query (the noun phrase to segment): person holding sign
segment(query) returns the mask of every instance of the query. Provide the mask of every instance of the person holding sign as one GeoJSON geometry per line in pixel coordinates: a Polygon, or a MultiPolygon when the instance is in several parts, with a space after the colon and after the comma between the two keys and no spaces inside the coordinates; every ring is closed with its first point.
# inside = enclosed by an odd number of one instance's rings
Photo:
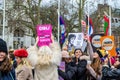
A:
{"type": "Polygon", "coordinates": [[[49,43],[51,44],[47,46],[47,45],[39,47],[38,49],[37,47],[37,43],[38,45],[39,38],[37,37],[35,45],[30,47],[30,48],[27,49],[28,53],[28,59],[31,63],[34,68],[35,72],[34,77],[35,79],[33,80],[58,80],[58,71],[57,71],[59,64],[60,66],[61,58],[61,52],[60,47],[58,43],[54,41],[54,37],[53,36],[51,37],[52,43],[49,43]]]}

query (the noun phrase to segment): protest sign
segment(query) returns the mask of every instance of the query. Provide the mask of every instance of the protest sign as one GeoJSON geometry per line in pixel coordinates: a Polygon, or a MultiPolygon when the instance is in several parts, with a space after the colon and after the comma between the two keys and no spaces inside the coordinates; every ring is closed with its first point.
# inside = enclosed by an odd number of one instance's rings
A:
{"type": "Polygon", "coordinates": [[[100,39],[102,44],[102,48],[108,51],[111,57],[112,56],[116,56],[116,52],[115,48],[116,50],[114,42],[114,36],[103,36],[105,37],[101,37],[101,39],[100,39]]]}
{"type": "Polygon", "coordinates": [[[104,34],[92,34],[91,37],[91,43],[93,50],[94,53],[96,50],[96,49],[100,49],[101,47],[101,43],[100,39],[103,35],[104,37],[104,34]]]}
{"type": "MultiPolygon", "coordinates": [[[[63,60],[60,64],[59,69],[63,71],[64,73],[65,71],[65,62],[63,60]]],[[[59,76],[59,80],[65,80],[60,76],[59,76]]]]}
{"type": "Polygon", "coordinates": [[[74,49],[78,48],[82,48],[81,47],[83,43],[83,37],[84,39],[83,34],[84,33],[69,33],[68,36],[68,51],[72,51],[73,47],[74,49]]]}
{"type": "Polygon", "coordinates": [[[48,45],[52,42],[51,38],[52,32],[52,25],[50,24],[46,24],[40,25],[41,24],[37,25],[36,30],[37,28],[37,35],[39,38],[38,46],[41,46],[39,47],[44,46],[50,46],[48,45]]]}

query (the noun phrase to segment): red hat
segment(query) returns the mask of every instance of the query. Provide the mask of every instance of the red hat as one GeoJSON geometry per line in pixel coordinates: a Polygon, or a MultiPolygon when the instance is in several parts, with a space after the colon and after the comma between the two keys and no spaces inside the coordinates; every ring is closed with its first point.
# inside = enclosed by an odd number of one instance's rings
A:
{"type": "Polygon", "coordinates": [[[14,51],[14,55],[18,57],[27,57],[28,55],[27,51],[24,49],[19,49],[14,51]]]}

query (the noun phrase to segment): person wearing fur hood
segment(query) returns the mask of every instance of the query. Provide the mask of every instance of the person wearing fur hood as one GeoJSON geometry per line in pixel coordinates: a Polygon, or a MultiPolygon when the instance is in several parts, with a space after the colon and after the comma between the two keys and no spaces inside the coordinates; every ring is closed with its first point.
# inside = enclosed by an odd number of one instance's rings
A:
{"type": "Polygon", "coordinates": [[[31,63],[34,68],[35,73],[34,76],[35,79],[33,80],[58,80],[58,71],[57,71],[59,64],[60,66],[61,58],[62,54],[61,56],[61,50],[59,45],[56,41],[55,43],[54,39],[52,35],[52,43],[48,46],[44,46],[37,48],[38,38],[38,36],[36,40],[37,40],[34,46],[31,46],[31,47],[27,49],[28,53],[28,59],[31,63]]]}

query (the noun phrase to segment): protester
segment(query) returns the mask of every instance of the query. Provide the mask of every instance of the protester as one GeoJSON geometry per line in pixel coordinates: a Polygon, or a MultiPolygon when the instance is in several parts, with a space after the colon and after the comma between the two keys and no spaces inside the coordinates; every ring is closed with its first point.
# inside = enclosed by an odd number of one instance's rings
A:
{"type": "Polygon", "coordinates": [[[6,42],[4,40],[0,39],[0,80],[16,80],[15,73],[15,71],[13,67],[12,66],[11,62],[9,61],[7,47],[6,42]]]}
{"type": "MultiPolygon", "coordinates": [[[[58,71],[59,76],[60,76],[65,80],[72,80],[72,78],[75,74],[77,70],[77,67],[75,66],[73,67],[69,64],[72,60],[72,58],[67,51],[62,51],[62,62],[61,63],[65,62],[65,65],[63,66],[64,65],[59,66],[58,71]],[[64,67],[64,69],[62,68],[64,67]]],[[[60,77],[60,79],[61,79],[61,78],[60,77]]]]}
{"type": "Polygon", "coordinates": [[[120,80],[120,60],[118,60],[114,63],[114,67],[116,68],[112,68],[108,65],[109,59],[107,57],[104,61],[104,64],[102,68],[102,80],[120,80]]]}
{"type": "Polygon", "coordinates": [[[26,50],[24,49],[17,49],[19,50],[15,50],[14,53],[14,54],[16,58],[17,63],[16,74],[17,80],[33,80],[32,70],[29,64],[29,63],[26,58],[27,58],[28,54],[26,50]]]}
{"type": "Polygon", "coordinates": [[[37,44],[39,40],[37,37],[37,40],[34,46],[31,47],[27,49],[27,50],[29,54],[28,58],[33,66],[35,71],[35,76],[34,74],[35,79],[33,80],[58,80],[58,66],[60,65],[61,59],[61,52],[60,47],[58,43],[54,41],[54,37],[52,35],[51,40],[52,38],[52,42],[49,46],[45,46],[39,47],[39,49],[37,48],[37,44]]]}
{"type": "MultiPolygon", "coordinates": [[[[96,52],[94,52],[93,57],[91,64],[88,64],[87,67],[89,73],[88,74],[88,80],[101,80],[102,76],[101,69],[102,71],[102,62],[98,53],[98,51],[96,52]]],[[[100,54],[101,54],[101,53],[100,52],[100,54]]]]}
{"type": "Polygon", "coordinates": [[[18,67],[17,66],[17,62],[13,53],[9,53],[9,59],[14,68],[18,67]]]}
{"type": "Polygon", "coordinates": [[[86,80],[87,78],[86,71],[87,71],[86,67],[87,63],[87,60],[82,58],[83,59],[79,59],[83,56],[82,50],[81,52],[81,49],[75,49],[74,53],[75,55],[75,56],[70,64],[72,67],[77,67],[77,71],[76,71],[75,75],[74,75],[72,80],[86,80]]]}

